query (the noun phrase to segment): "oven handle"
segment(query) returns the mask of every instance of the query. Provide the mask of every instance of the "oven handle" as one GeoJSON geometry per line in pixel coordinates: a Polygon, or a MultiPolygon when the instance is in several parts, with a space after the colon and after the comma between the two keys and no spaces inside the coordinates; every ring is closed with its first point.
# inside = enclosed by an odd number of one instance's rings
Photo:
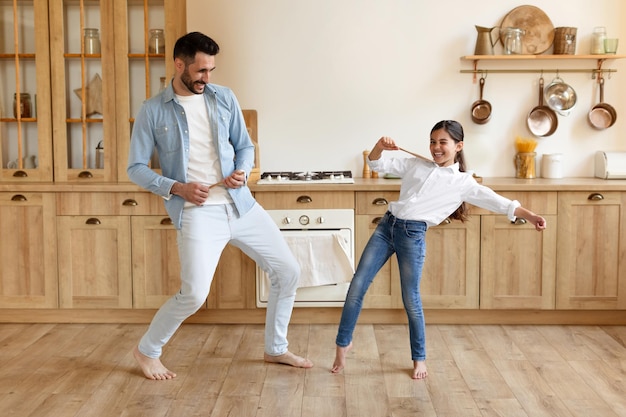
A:
{"type": "Polygon", "coordinates": [[[310,196],[306,195],[302,195],[298,197],[297,200],[298,203],[310,203],[312,202],[312,198],[310,196]]]}

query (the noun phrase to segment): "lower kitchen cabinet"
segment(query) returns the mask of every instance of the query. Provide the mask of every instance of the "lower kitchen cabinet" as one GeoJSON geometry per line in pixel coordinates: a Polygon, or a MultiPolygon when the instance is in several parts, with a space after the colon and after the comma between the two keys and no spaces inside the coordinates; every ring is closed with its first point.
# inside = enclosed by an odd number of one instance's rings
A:
{"type": "Polygon", "coordinates": [[[130,218],[126,216],[110,216],[95,215],[91,216],[61,216],[57,217],[58,241],[58,252],[60,308],[132,308],[131,251],[130,218]]]}
{"type": "Polygon", "coordinates": [[[481,309],[555,309],[556,243],[556,215],[542,215],[547,220],[548,228],[539,234],[531,223],[523,221],[510,222],[506,216],[483,215],[481,221],[481,288],[480,305],[481,309]]]}
{"type": "Polygon", "coordinates": [[[443,309],[477,309],[479,305],[479,276],[480,242],[480,216],[471,216],[466,222],[446,220],[437,226],[429,228],[426,234],[426,258],[421,281],[421,291],[424,308],[443,309]]]}
{"type": "Polygon", "coordinates": [[[622,310],[626,309],[626,223],[626,192],[558,192],[558,203],[559,219],[558,232],[556,309],[622,310]]]}
{"type": "Polygon", "coordinates": [[[555,305],[556,246],[557,226],[557,192],[503,192],[502,195],[512,200],[518,200],[522,205],[545,218],[547,223],[547,229],[538,233],[532,224],[521,218],[512,223],[506,216],[482,211],[481,221],[480,309],[538,309],[553,310],[555,305]]]}
{"type": "Polygon", "coordinates": [[[131,220],[132,232],[132,271],[133,307],[141,309],[146,308],[159,308],[163,303],[180,289],[180,264],[177,243],[177,233],[172,221],[168,216],[132,216],[131,220]]]}
{"type": "Polygon", "coordinates": [[[56,245],[55,202],[54,194],[34,192],[2,192],[0,196],[0,228],[2,237],[0,241],[0,308],[58,308],[57,259],[56,245]]]}

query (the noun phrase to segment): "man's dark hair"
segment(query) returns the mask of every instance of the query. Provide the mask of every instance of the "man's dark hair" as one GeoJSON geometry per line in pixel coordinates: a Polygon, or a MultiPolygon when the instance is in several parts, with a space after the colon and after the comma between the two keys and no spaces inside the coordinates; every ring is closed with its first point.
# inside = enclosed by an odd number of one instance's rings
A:
{"type": "Polygon", "coordinates": [[[183,60],[187,64],[194,61],[197,52],[201,52],[213,56],[219,54],[219,46],[213,39],[199,32],[190,32],[177,40],[174,46],[173,55],[174,59],[179,58],[183,60]]]}

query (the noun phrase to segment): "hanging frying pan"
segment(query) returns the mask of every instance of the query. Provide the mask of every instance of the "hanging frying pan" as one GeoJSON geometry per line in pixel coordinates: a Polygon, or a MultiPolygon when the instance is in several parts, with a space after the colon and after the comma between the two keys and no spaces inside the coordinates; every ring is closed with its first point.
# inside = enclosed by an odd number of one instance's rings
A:
{"type": "Polygon", "coordinates": [[[588,115],[588,118],[591,125],[598,130],[602,130],[612,126],[615,122],[617,117],[616,111],[614,107],[604,102],[604,78],[600,76],[599,80],[600,102],[592,107],[588,115]]]}
{"type": "Polygon", "coordinates": [[[544,80],[542,76],[539,80],[539,104],[530,111],[527,117],[527,126],[532,134],[538,137],[544,137],[552,135],[556,130],[558,126],[558,120],[557,115],[550,107],[543,105],[544,80]]]}
{"type": "Polygon", "coordinates": [[[485,81],[485,77],[482,75],[479,81],[480,87],[480,93],[479,100],[475,101],[472,105],[471,113],[472,119],[476,124],[484,124],[489,121],[491,116],[492,108],[491,104],[487,101],[483,99],[483,92],[485,81]]]}

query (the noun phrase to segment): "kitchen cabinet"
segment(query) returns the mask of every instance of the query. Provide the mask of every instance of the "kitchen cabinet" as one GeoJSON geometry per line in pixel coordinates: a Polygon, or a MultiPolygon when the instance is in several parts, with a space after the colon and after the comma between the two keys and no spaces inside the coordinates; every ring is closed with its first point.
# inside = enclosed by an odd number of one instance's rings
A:
{"type": "Polygon", "coordinates": [[[51,77],[58,82],[52,83],[53,134],[56,182],[127,182],[126,165],[133,118],[143,101],[160,91],[161,79],[166,80],[168,73],[173,75],[173,64],[170,59],[173,42],[185,32],[185,2],[170,0],[155,1],[151,0],[135,1],[118,0],[105,2],[50,0],[50,23],[51,77]],[[86,28],[98,29],[100,44],[99,52],[87,49],[84,34],[86,28]],[[164,50],[151,50],[150,45],[150,29],[164,29],[164,50]]]}
{"type": "Polygon", "coordinates": [[[480,216],[473,215],[465,222],[446,220],[437,226],[429,228],[426,237],[426,259],[422,275],[421,290],[424,308],[457,309],[477,309],[479,305],[479,264],[481,247],[480,246],[480,216]]]}
{"type": "MultiPolygon", "coordinates": [[[[473,217],[466,223],[447,220],[440,225],[429,228],[426,237],[427,252],[420,289],[424,308],[478,308],[479,251],[480,217],[473,217]]],[[[381,218],[388,209],[389,203],[398,199],[399,192],[358,192],[356,196],[356,215],[355,219],[357,261],[381,218]]],[[[364,308],[403,308],[398,264],[396,256],[392,255],[390,259],[380,270],[370,287],[364,301],[364,308]]]]}
{"type": "MultiPolygon", "coordinates": [[[[424,308],[478,308],[478,264],[480,223],[478,218],[473,218],[465,223],[447,220],[440,225],[430,228],[426,235],[427,254],[422,276],[421,291],[424,308]],[[449,262],[450,253],[454,253],[454,259],[462,262],[449,262]]],[[[378,223],[388,208],[389,202],[397,200],[399,192],[358,192],[356,200],[356,209],[357,261],[378,223]]],[[[397,259],[394,254],[378,273],[364,301],[364,308],[402,308],[402,303],[399,272],[397,259]]]]}
{"type": "Polygon", "coordinates": [[[30,183],[35,182],[49,182],[53,181],[52,131],[50,79],[50,58],[48,5],[46,1],[32,0],[21,0],[16,2],[0,1],[0,13],[3,23],[3,29],[0,44],[0,182],[30,183]]]}
{"type": "Polygon", "coordinates": [[[501,194],[510,199],[520,201],[522,205],[541,215],[546,219],[548,228],[540,233],[535,230],[534,226],[523,219],[518,219],[513,223],[505,216],[485,213],[481,217],[481,270],[480,275],[481,287],[480,309],[555,309],[556,244],[557,228],[557,192],[505,192],[501,194]]]}
{"type": "Polygon", "coordinates": [[[57,265],[55,210],[54,194],[34,192],[0,192],[0,229],[3,235],[0,244],[0,308],[21,308],[34,309],[58,307],[57,265]]]}
{"type": "Polygon", "coordinates": [[[558,236],[556,292],[556,305],[557,309],[610,310],[626,310],[626,232],[624,228],[626,221],[626,192],[606,191],[583,192],[579,191],[558,192],[558,236]]]}
{"type": "MultiPolygon", "coordinates": [[[[390,191],[385,191],[373,192],[357,192],[355,200],[355,262],[358,266],[361,255],[371,235],[387,210],[389,203],[398,199],[400,192],[390,191]]],[[[363,304],[363,308],[402,308],[398,263],[395,254],[383,266],[375,277],[365,297],[363,304]]]]}

